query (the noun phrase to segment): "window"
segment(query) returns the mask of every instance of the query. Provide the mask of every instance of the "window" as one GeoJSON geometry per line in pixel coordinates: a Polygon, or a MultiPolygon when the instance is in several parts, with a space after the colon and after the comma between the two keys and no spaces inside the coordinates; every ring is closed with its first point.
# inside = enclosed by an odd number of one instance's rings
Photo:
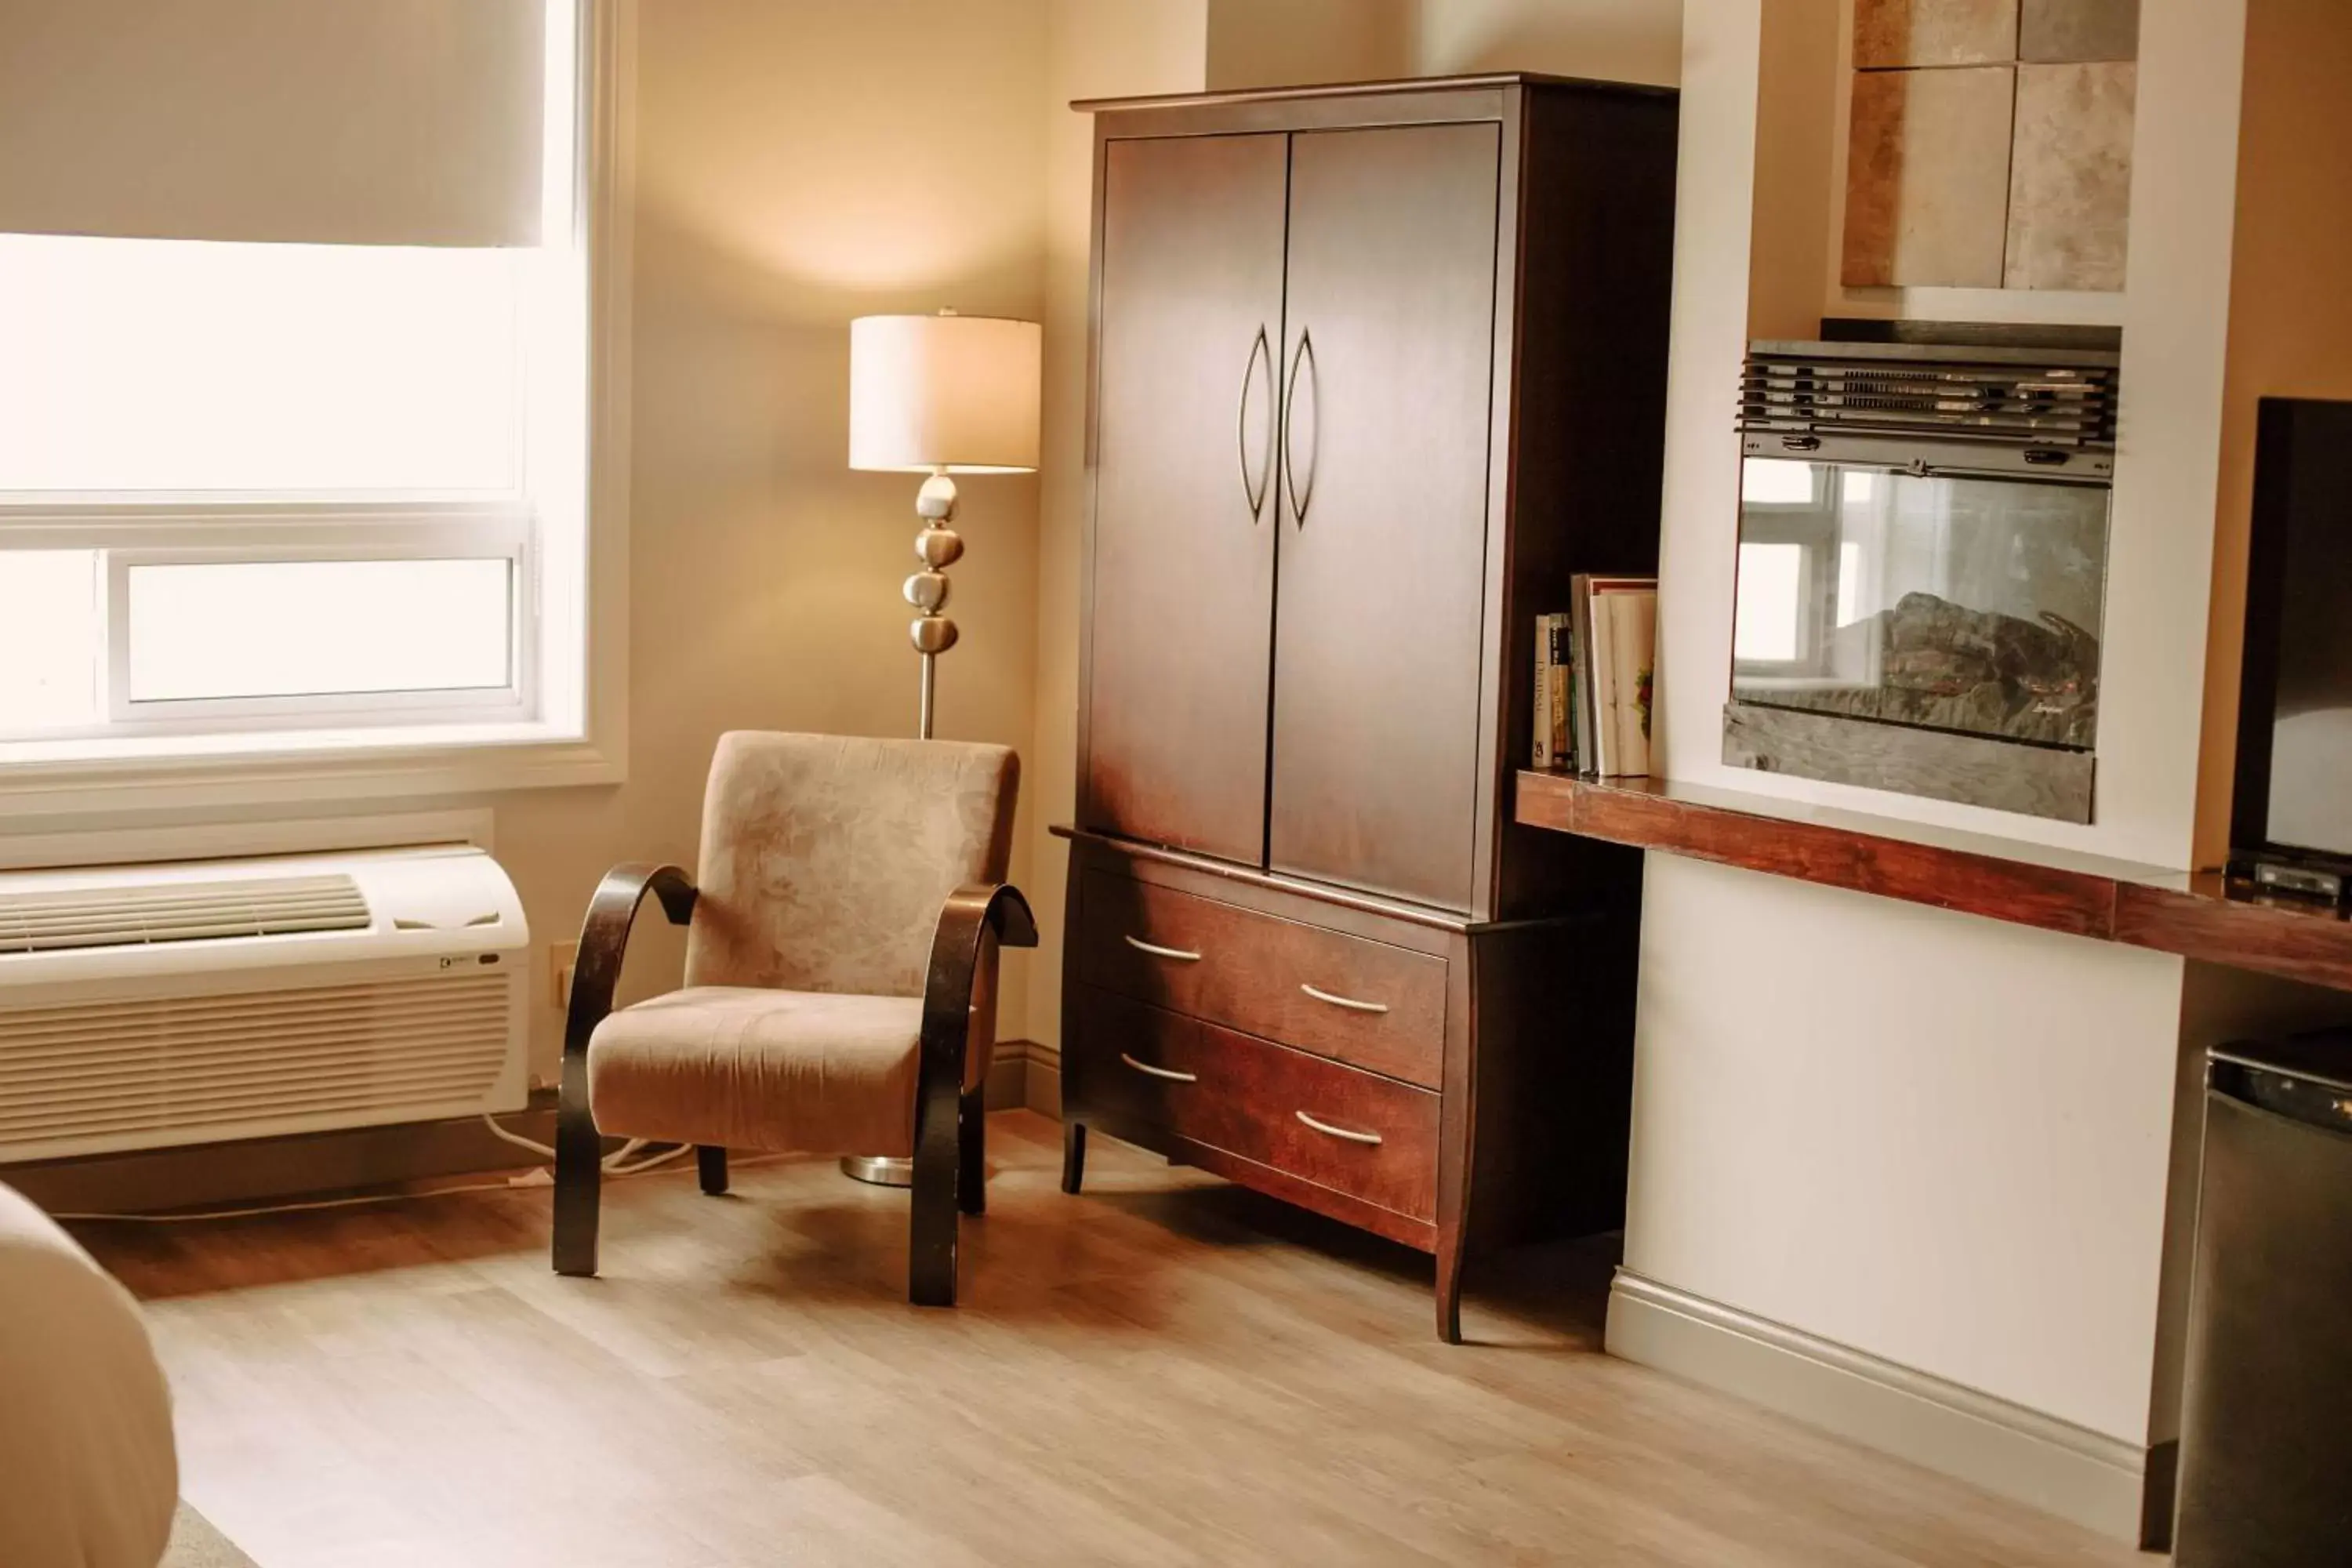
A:
{"type": "Polygon", "coordinates": [[[1739,546],[1733,657],[1741,663],[1793,663],[1803,655],[1801,612],[1804,595],[1805,548],[1798,543],[1742,542],[1739,546]]]}
{"type": "MultiPolygon", "coordinates": [[[[590,322],[580,117],[591,0],[437,0],[400,7],[319,7],[306,0],[238,0],[258,37],[280,27],[321,78],[293,108],[188,116],[252,97],[214,50],[167,81],[142,162],[177,158],[167,182],[135,171],[107,188],[108,139],[92,133],[95,197],[34,164],[1,101],[0,248],[0,773],[12,763],[256,750],[575,737],[584,731],[590,322]],[[288,151],[257,209],[238,134],[288,151]],[[301,147],[323,116],[340,140],[306,177],[301,147]]],[[[151,5],[136,26],[92,17],[89,37],[54,46],[97,52],[66,98],[31,112],[53,143],[70,143],[83,100],[108,98],[111,68],[145,81],[181,19],[151,5]]],[[[137,144],[146,122],[132,107],[120,138],[137,144]]]]}
{"type": "Polygon", "coordinates": [[[1742,673],[1793,673],[1815,654],[1819,630],[1807,615],[1822,534],[1819,524],[1823,512],[1822,467],[1807,461],[1750,457],[1743,460],[1741,478],[1741,519],[1734,619],[1734,660],[1742,673]]]}

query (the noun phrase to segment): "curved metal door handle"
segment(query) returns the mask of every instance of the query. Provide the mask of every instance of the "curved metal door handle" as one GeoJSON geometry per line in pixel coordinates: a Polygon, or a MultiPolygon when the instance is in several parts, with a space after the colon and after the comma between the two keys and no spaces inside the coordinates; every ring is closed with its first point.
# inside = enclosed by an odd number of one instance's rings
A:
{"type": "Polygon", "coordinates": [[[1311,500],[1319,445],[1319,379],[1315,373],[1311,331],[1302,329],[1298,348],[1294,356],[1286,386],[1282,411],[1280,445],[1283,477],[1291,496],[1294,518],[1303,527],[1311,500]],[[1304,488],[1298,483],[1293,454],[1293,427],[1300,371],[1308,373],[1308,387],[1316,401],[1314,424],[1310,430],[1310,458],[1304,488]]]}
{"type": "Polygon", "coordinates": [[[1380,1145],[1383,1141],[1380,1134],[1351,1130],[1332,1125],[1320,1121],[1303,1110],[1293,1112],[1299,1122],[1318,1132],[1345,1141],[1366,1145],[1380,1145]]]}
{"type": "Polygon", "coordinates": [[[1256,333],[1245,365],[1237,414],[1237,449],[1244,491],[1254,523],[1261,520],[1267,488],[1271,482],[1276,437],[1272,414],[1274,368],[1268,334],[1262,324],[1256,333]],[[1269,404],[1269,422],[1267,447],[1254,481],[1251,474],[1247,450],[1250,396],[1260,363],[1265,363],[1269,404]]]}
{"type": "Polygon", "coordinates": [[[1121,1052],[1120,1060],[1131,1068],[1151,1077],[1174,1082],[1193,1083],[1198,1081],[1198,1075],[1160,1067],[1141,1061],[1129,1054],[1121,1052]]]}
{"type": "Polygon", "coordinates": [[[1122,939],[1132,948],[1151,956],[1184,963],[1199,962],[1203,955],[1199,952],[1177,949],[1152,944],[1131,935],[1127,935],[1122,939]]]}
{"type": "Polygon", "coordinates": [[[1354,999],[1324,991],[1310,984],[1301,984],[1300,990],[1314,999],[1340,1008],[1370,1014],[1385,1014],[1391,1010],[1388,1004],[1354,999]]]}

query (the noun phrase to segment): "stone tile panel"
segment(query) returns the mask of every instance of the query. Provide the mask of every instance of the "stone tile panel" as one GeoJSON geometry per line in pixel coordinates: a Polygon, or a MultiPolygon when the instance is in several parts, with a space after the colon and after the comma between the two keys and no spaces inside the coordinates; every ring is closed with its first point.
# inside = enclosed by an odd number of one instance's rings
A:
{"type": "Polygon", "coordinates": [[[2020,0],[1854,0],[1853,66],[1864,69],[2005,63],[2016,59],[2020,24],[2020,0]]]}
{"type": "Polygon", "coordinates": [[[2136,60],[2140,0],[2021,0],[2019,58],[2035,63],[2136,60]]]}
{"type": "Polygon", "coordinates": [[[2017,289],[2115,291],[2125,287],[2137,65],[2126,61],[2075,64],[2030,64],[2018,67],[2014,151],[2011,169],[2003,286],[2017,289]]]}
{"type": "Polygon", "coordinates": [[[2001,287],[2016,71],[2010,66],[1858,72],[1853,79],[1842,278],[1848,286],[2001,287]]]}

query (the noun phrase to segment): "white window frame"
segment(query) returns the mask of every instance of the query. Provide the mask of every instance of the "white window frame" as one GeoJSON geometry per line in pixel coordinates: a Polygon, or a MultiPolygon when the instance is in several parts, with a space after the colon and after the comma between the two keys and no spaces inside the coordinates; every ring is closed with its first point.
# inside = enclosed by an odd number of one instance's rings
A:
{"type": "MultiPolygon", "coordinates": [[[[105,730],[0,740],[0,813],[52,828],[102,825],[112,816],[327,800],[382,800],[622,781],[626,753],[627,352],[635,0],[574,0],[572,188],[551,203],[572,229],[551,294],[584,322],[585,355],[568,385],[560,449],[578,454],[556,477],[567,525],[542,532],[515,498],[42,497],[0,501],[0,534],[11,548],[107,551],[108,708],[105,730]],[[510,560],[517,587],[510,686],[495,690],[127,703],[121,601],[131,565],[183,561],[491,558],[510,560]]],[[[542,504],[551,491],[543,472],[534,488],[542,504]]]]}
{"type": "MultiPolygon", "coordinates": [[[[1790,659],[1740,658],[1734,648],[1733,680],[1804,684],[1822,674],[1819,665],[1825,652],[1815,618],[1808,614],[1823,556],[1824,507],[1832,503],[1830,489],[1841,469],[1829,460],[1810,458],[1799,459],[1811,472],[1811,494],[1803,501],[1749,500],[1742,493],[1737,548],[1756,545],[1794,546],[1801,551],[1797,585],[1796,650],[1790,659]]],[[[1735,573],[1734,620],[1736,628],[1740,574],[1735,573]]],[[[1826,527],[1834,538],[1835,518],[1830,515],[1826,527]]],[[[1769,458],[1760,460],[1780,462],[1790,459],[1769,458]]]]}
{"type": "Polygon", "coordinates": [[[362,522],[350,510],[315,517],[310,527],[288,518],[256,543],[236,537],[242,531],[215,519],[205,543],[110,548],[106,552],[104,604],[109,731],[115,733],[180,733],[304,727],[308,721],[372,727],[413,723],[425,718],[522,721],[536,714],[539,665],[535,531],[529,510],[515,505],[420,509],[362,522]],[[142,566],[419,560],[495,560],[508,565],[510,604],[506,682],[499,687],[134,700],[131,692],[129,622],[129,574],[142,566]]]}

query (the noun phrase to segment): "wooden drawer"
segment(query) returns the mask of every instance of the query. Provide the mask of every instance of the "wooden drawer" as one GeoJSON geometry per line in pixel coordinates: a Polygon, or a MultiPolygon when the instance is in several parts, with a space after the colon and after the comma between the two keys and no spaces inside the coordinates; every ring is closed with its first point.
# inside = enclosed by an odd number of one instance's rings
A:
{"type": "Polygon", "coordinates": [[[1066,1090],[1082,1111],[1147,1123],[1415,1219],[1434,1221],[1440,1120],[1440,1096],[1325,1059],[1096,990],[1083,989],[1076,1032],[1066,1058],[1066,1090]]]}
{"type": "Polygon", "coordinates": [[[1090,871],[1085,879],[1079,942],[1083,981],[1108,991],[1430,1088],[1441,1087],[1445,1021],[1446,963],[1440,957],[1268,915],[1108,872],[1090,871]]]}

